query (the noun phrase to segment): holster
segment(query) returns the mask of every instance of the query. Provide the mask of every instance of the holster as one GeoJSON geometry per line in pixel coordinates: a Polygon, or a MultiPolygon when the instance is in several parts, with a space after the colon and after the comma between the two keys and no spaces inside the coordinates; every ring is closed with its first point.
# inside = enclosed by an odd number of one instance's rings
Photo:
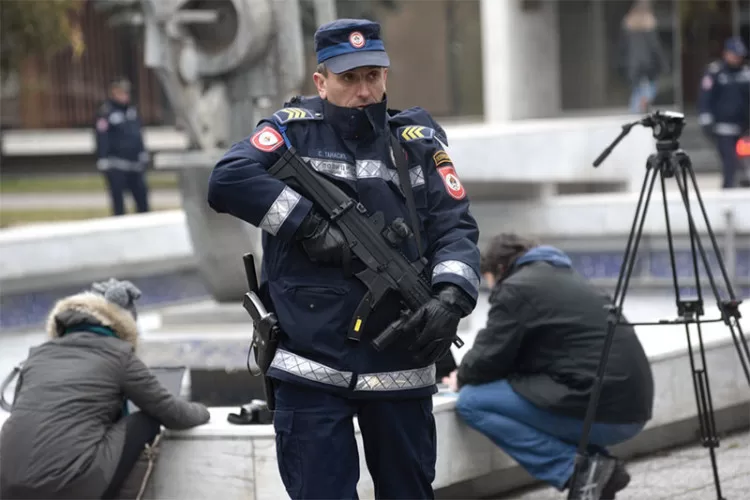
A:
{"type": "Polygon", "coordinates": [[[277,351],[279,341],[280,333],[277,321],[275,315],[271,314],[257,323],[255,327],[253,343],[255,348],[255,361],[261,373],[265,376],[277,351]]]}
{"type": "Polygon", "coordinates": [[[264,375],[264,392],[267,406],[270,411],[275,411],[275,395],[273,383],[273,379],[270,378],[264,375]]]}
{"type": "Polygon", "coordinates": [[[273,384],[273,380],[267,376],[267,372],[276,353],[281,335],[281,330],[269,297],[267,281],[259,286],[258,291],[259,298],[270,313],[268,323],[261,328],[259,328],[257,333],[265,348],[256,350],[256,361],[262,373],[264,385],[264,392],[267,405],[270,411],[275,410],[275,394],[273,384]]]}
{"type": "Polygon", "coordinates": [[[273,411],[275,407],[275,400],[272,382],[266,375],[276,353],[281,334],[277,319],[272,307],[268,307],[271,303],[268,296],[267,282],[259,286],[255,273],[254,258],[250,252],[243,256],[244,265],[250,291],[243,297],[243,307],[252,318],[253,328],[253,333],[248,360],[248,368],[252,375],[256,376],[261,375],[264,379],[264,391],[268,408],[273,411]],[[253,367],[249,360],[252,355],[253,367]]]}

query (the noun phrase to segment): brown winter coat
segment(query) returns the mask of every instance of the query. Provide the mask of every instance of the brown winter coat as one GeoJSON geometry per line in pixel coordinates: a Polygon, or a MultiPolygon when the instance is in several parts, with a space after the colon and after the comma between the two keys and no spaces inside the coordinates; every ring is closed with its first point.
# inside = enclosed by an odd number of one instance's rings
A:
{"type": "Polygon", "coordinates": [[[179,399],[165,389],[136,354],[137,330],[133,317],[124,309],[93,293],[86,292],[60,300],[50,314],[47,325],[51,340],[31,350],[20,374],[11,414],[0,432],[0,498],[54,498],[77,499],[100,498],[112,478],[125,442],[125,424],[121,414],[125,397],[168,428],[183,429],[206,423],[210,415],[203,405],[179,399]],[[66,328],[80,323],[107,326],[117,337],[87,332],[63,333],[66,328]]]}

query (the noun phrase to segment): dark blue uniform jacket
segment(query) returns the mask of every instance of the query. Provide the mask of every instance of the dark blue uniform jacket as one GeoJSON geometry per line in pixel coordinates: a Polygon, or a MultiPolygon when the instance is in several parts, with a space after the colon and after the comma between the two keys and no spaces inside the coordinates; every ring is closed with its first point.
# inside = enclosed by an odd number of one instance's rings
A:
{"type": "Polygon", "coordinates": [[[699,97],[699,121],[702,126],[711,126],[714,134],[729,136],[739,136],[750,127],[750,67],[746,65],[731,67],[723,61],[715,61],[709,65],[701,83],[701,91],[699,97]]]}
{"type": "Polygon", "coordinates": [[[103,169],[114,168],[129,170],[143,168],[144,158],[142,154],[145,150],[142,134],[141,123],[136,108],[131,105],[124,105],[112,100],[108,100],[99,107],[95,128],[96,138],[96,151],[99,167],[103,169]]]}
{"type": "MultiPolygon", "coordinates": [[[[366,288],[357,278],[345,276],[341,269],[313,264],[295,239],[295,231],[312,207],[312,202],[266,172],[285,151],[287,140],[310,165],[364,204],[371,213],[382,210],[387,224],[397,217],[410,220],[390,147],[388,132],[396,134],[407,154],[423,245],[432,283],[454,283],[476,301],[479,279],[478,226],[469,211],[469,201],[443,144],[448,142],[442,129],[423,108],[411,108],[402,112],[387,110],[385,101],[362,110],[337,107],[316,97],[304,99],[261,121],[252,136],[233,145],[215,167],[210,177],[208,202],[215,211],[230,214],[264,230],[263,283],[265,302],[276,312],[285,335],[268,376],[290,380],[357,397],[421,396],[434,393],[434,366],[417,366],[405,348],[405,341],[396,343],[379,353],[371,345],[371,339],[399,316],[400,306],[396,296],[386,300],[370,315],[359,342],[347,339],[347,329],[366,288]]],[[[401,250],[411,261],[419,258],[413,238],[401,250]]]]}

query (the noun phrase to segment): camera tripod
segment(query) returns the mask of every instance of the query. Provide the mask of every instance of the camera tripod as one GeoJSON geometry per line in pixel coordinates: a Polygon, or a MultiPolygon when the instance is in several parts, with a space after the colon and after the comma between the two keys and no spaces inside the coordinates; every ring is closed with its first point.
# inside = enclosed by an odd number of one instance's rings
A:
{"type": "MultiPolygon", "coordinates": [[[[728,326],[746,378],[750,385],[750,349],[739,322],[741,301],[737,299],[731,284],[700,194],[690,158],[679,146],[678,140],[686,121],[682,113],[657,111],[640,120],[622,126],[622,132],[602,153],[593,164],[597,168],[636,124],[653,128],[653,136],[656,140],[656,153],[650,155],[646,163],[646,173],[641,189],[614,295],[609,310],[607,332],[591,396],[584,419],[582,434],[577,448],[574,473],[570,485],[579,485],[578,476],[588,462],[588,440],[601,393],[607,363],[617,325],[684,324],[686,335],[702,445],[709,449],[717,500],[725,500],[722,496],[715,450],[719,445],[705,356],[701,325],[710,322],[723,322],[728,326]],[[660,179],[673,284],[677,308],[677,319],[660,321],[656,323],[621,323],[622,310],[656,179],[660,179]],[[666,179],[675,179],[687,216],[693,272],[697,297],[691,301],[681,298],[667,198],[666,179]],[[726,298],[722,299],[690,207],[689,190],[691,186],[697,199],[711,244],[723,278],[726,298]],[[704,304],[698,261],[698,256],[702,262],[708,282],[721,314],[719,319],[704,319],[704,304]],[[697,335],[698,352],[694,354],[691,326],[697,335]]],[[[583,500],[578,490],[570,487],[568,499],[583,500]]],[[[586,484],[582,489],[586,491],[596,490],[597,484],[586,484]]]]}

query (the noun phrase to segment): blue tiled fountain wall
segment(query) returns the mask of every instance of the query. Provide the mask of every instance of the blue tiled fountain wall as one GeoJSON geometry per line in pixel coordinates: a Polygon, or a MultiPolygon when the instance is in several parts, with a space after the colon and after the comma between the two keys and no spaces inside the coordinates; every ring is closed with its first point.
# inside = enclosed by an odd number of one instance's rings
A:
{"type": "MultiPolygon", "coordinates": [[[[196,270],[176,274],[158,275],[146,277],[130,278],[144,293],[139,302],[141,309],[145,310],[183,302],[209,299],[210,294],[196,270]]],[[[41,325],[53,304],[61,297],[81,291],[88,284],[83,284],[14,295],[0,296],[0,329],[20,329],[31,328],[41,325]]],[[[614,291],[614,283],[620,272],[624,251],[581,251],[572,249],[568,251],[577,271],[596,282],[600,282],[614,291]]],[[[640,248],[633,269],[633,279],[629,289],[641,288],[637,277],[645,277],[668,280],[658,293],[673,293],[671,283],[672,273],[668,251],[640,248]]],[[[750,248],[738,248],[736,252],[735,293],[739,299],[750,299],[750,248]]],[[[687,298],[696,293],[692,259],[689,251],[677,250],[676,255],[676,268],[682,294],[687,298]]],[[[724,283],[715,255],[707,249],[711,270],[723,298],[726,293],[724,283]]],[[[709,302],[713,302],[713,295],[709,286],[703,285],[704,298],[709,302]]],[[[699,275],[706,276],[703,266],[699,259],[699,275]]]]}

